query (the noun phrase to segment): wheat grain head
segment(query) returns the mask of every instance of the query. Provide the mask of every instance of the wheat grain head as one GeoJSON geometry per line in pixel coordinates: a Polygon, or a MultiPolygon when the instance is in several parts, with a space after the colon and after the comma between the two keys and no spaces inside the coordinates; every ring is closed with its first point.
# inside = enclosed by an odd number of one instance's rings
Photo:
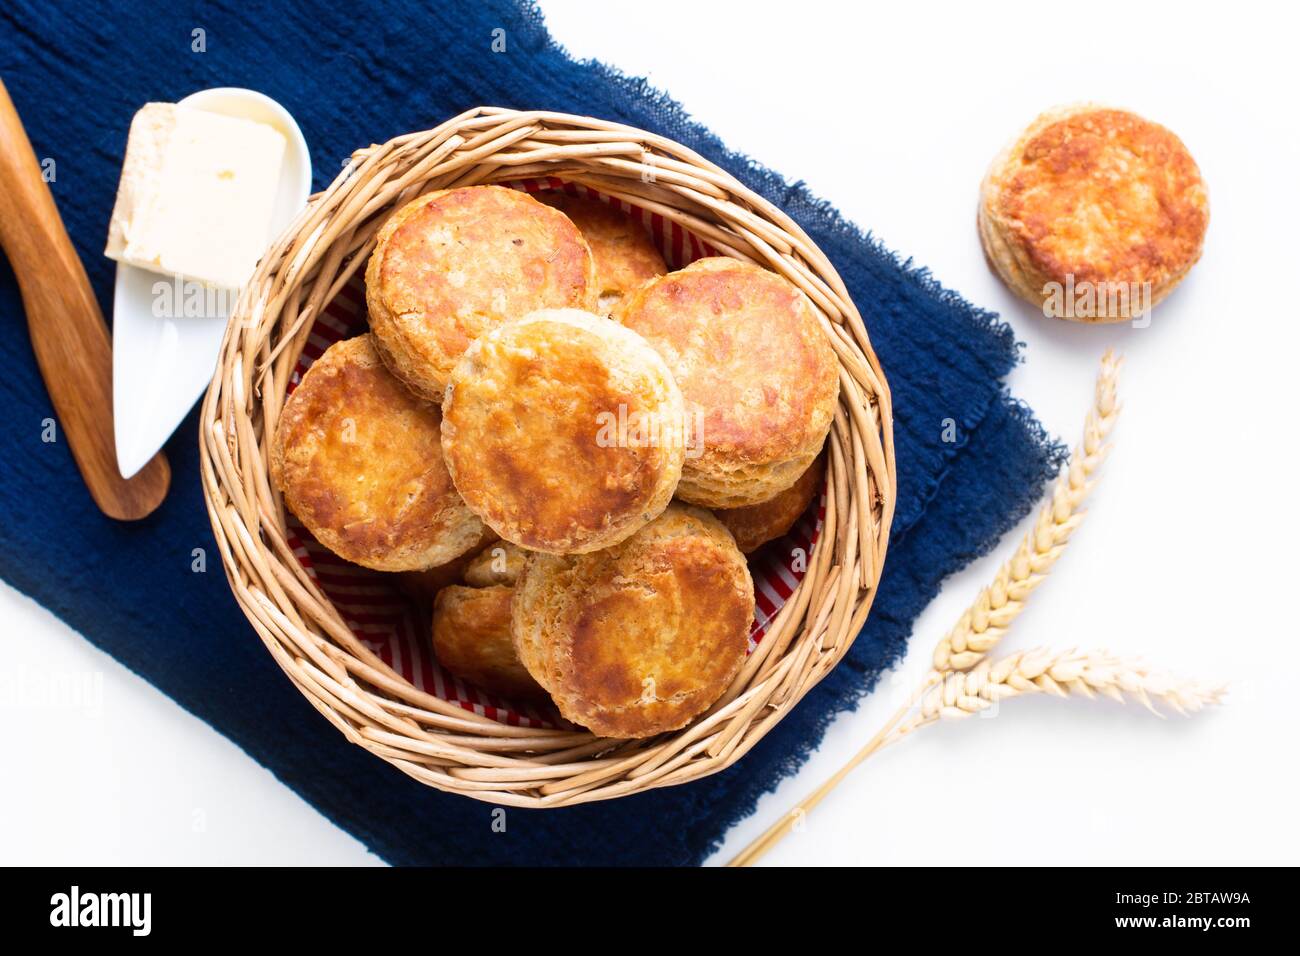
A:
{"type": "Polygon", "coordinates": [[[940,720],[965,718],[984,711],[1001,701],[1029,694],[1047,693],[1062,697],[1080,696],[1091,698],[1101,695],[1122,703],[1133,698],[1156,716],[1164,716],[1154,703],[1158,702],[1184,716],[1220,702],[1227,689],[1224,685],[1181,679],[1150,667],[1139,658],[1118,656],[1106,651],[1057,651],[1041,648],[1010,654],[996,660],[984,659],[968,672],[952,672],[924,695],[916,712],[897,727],[887,742],[892,742],[921,727],[940,720]]]}
{"type": "Polygon", "coordinates": [[[1041,507],[1033,529],[1025,535],[1014,555],[1000,567],[992,583],[983,589],[947,635],[937,644],[932,659],[933,672],[927,684],[934,684],[950,671],[965,671],[975,666],[997,645],[1014,619],[1021,613],[1030,594],[1042,582],[1063,551],[1084,516],[1083,506],[1111,449],[1108,438],[1115,425],[1122,407],[1115,394],[1122,359],[1108,349],[1102,360],[1095,387],[1093,404],[1086,416],[1082,440],[1073,453],[1068,467],[1058,478],[1049,499],[1041,507]]]}

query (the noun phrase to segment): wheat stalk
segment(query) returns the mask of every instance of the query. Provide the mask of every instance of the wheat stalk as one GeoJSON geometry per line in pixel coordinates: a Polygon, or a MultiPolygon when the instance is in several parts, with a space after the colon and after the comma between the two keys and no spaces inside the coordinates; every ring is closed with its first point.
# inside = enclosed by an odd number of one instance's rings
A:
{"type": "Polygon", "coordinates": [[[1041,507],[1033,529],[1026,535],[1012,558],[1000,567],[991,585],[983,589],[952,630],[938,643],[932,656],[932,668],[919,687],[858,752],[831,777],[736,856],[727,866],[751,865],[790,831],[796,821],[816,807],[850,772],[878,750],[923,726],[925,722],[909,722],[901,734],[896,729],[920,702],[927,701],[937,684],[946,687],[948,675],[976,667],[1001,639],[1024,608],[1028,598],[1054,566],[1083,517],[1082,505],[1093,488],[1111,448],[1107,441],[1122,408],[1117,399],[1117,380],[1123,360],[1109,349],[1104,353],[1094,389],[1093,402],[1085,418],[1083,436],[1063,474],[1058,478],[1047,501],[1041,507]]]}
{"type": "Polygon", "coordinates": [[[1086,416],[1082,440],[1073,452],[1068,468],[1058,477],[1049,500],[1041,507],[1033,529],[1025,535],[1013,557],[1001,566],[991,584],[983,589],[950,632],[936,646],[932,660],[934,672],[928,684],[949,671],[964,671],[976,665],[1000,641],[1013,621],[1021,613],[1030,594],[1038,587],[1064,550],[1083,517],[1082,506],[1095,485],[1097,476],[1112,447],[1107,441],[1122,408],[1116,397],[1117,379],[1123,360],[1107,349],[1096,382],[1093,405],[1086,416]]]}
{"type": "Polygon", "coordinates": [[[1030,595],[1046,578],[1084,518],[1083,504],[1095,486],[1113,445],[1107,442],[1123,407],[1117,397],[1118,378],[1124,360],[1109,348],[1102,357],[1093,392],[1093,401],[1085,417],[1082,439],[1074,448],[1067,468],[1059,475],[1047,500],[1041,506],[1033,527],[1023,538],[1013,557],[999,568],[992,583],[984,588],[947,635],[938,642],[932,655],[932,670],[908,699],[877,732],[846,770],[850,770],[885,743],[891,731],[929,690],[950,672],[967,670],[977,665],[999,642],[1023,610],[1030,595]]]}
{"type": "Polygon", "coordinates": [[[726,865],[735,867],[751,865],[792,829],[795,821],[815,807],[850,771],[870,755],[924,727],[943,720],[968,718],[1007,700],[1026,695],[1044,693],[1064,698],[1106,696],[1121,703],[1134,698],[1158,718],[1165,716],[1154,704],[1155,700],[1185,716],[1220,702],[1227,689],[1224,685],[1181,679],[1153,669],[1140,659],[1120,657],[1103,650],[1083,652],[1074,649],[1063,652],[1043,648],[1010,654],[994,661],[985,658],[968,672],[949,672],[938,686],[932,685],[920,696],[920,705],[908,719],[891,731],[888,724],[857,755],[826,783],[726,865]]]}
{"type": "Polygon", "coordinates": [[[952,672],[923,696],[918,710],[883,742],[886,746],[924,726],[945,719],[962,719],[986,710],[1004,700],[1028,694],[1046,693],[1066,698],[1076,695],[1091,698],[1102,695],[1121,703],[1134,698],[1156,716],[1164,716],[1152,703],[1158,701],[1184,716],[1220,702],[1226,688],[1222,685],[1179,679],[1148,666],[1142,659],[1120,657],[1103,650],[1082,652],[1074,649],[1059,651],[1042,648],[1009,654],[993,662],[986,658],[969,672],[952,672]]]}

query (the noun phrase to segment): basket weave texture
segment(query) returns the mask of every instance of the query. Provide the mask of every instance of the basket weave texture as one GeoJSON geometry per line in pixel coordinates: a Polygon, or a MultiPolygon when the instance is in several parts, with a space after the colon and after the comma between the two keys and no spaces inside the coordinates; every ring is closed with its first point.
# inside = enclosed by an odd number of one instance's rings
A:
{"type": "Polygon", "coordinates": [[[427,130],[354,152],[349,164],[269,249],[235,308],[201,415],[202,482],[209,514],[232,592],[269,651],[305,697],[349,739],[426,784],[500,805],[539,807],[572,805],[684,782],[727,768],[746,753],[840,660],[864,624],[879,582],[896,495],[889,392],[862,321],[835,269],[793,220],[715,165],[668,138],[588,117],[482,107],[427,130]],[[268,447],[314,325],[364,270],[377,231],[391,211],[429,190],[555,177],[669,222],[712,252],[758,263],[785,276],[809,296],[840,361],[841,396],[828,444],[828,481],[822,527],[801,581],[767,625],[732,685],[713,707],[682,730],[640,741],[600,739],[579,728],[506,720],[429,692],[408,680],[354,632],[303,560],[294,523],[268,478],[268,447]]]}

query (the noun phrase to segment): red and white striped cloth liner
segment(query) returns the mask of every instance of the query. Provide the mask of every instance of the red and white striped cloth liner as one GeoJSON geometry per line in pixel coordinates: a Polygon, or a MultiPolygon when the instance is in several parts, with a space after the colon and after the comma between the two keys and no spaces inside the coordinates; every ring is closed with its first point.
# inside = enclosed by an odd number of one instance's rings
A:
{"type": "MultiPolygon", "coordinates": [[[[487,693],[454,677],[439,666],[432,652],[430,609],[419,605],[396,585],[394,576],[351,564],[322,547],[291,514],[288,539],[299,561],[333,603],[355,635],[397,673],[419,689],[486,717],[514,725],[543,727],[556,726],[555,712],[520,706],[487,693]]],[[[768,624],[796,589],[822,529],[825,511],[824,493],[786,536],[768,544],[750,556],[749,564],[755,587],[756,607],[750,634],[750,651],[762,640],[768,624]]],[[[508,185],[532,193],[554,189],[610,203],[632,216],[649,231],[671,269],[678,269],[699,258],[718,254],[710,245],[663,217],[586,187],[554,178],[522,180],[508,185]]],[[[360,272],[325,308],[309,336],[290,384],[290,392],[315,360],[334,343],[367,331],[363,277],[360,272]]]]}

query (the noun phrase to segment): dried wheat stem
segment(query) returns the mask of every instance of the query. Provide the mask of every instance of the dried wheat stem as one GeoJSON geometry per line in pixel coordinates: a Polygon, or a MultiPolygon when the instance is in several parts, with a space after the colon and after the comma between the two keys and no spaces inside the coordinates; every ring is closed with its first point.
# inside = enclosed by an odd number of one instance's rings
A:
{"type": "MultiPolygon", "coordinates": [[[[1029,597],[1056,563],[1084,515],[1083,505],[1100,476],[1100,470],[1112,447],[1107,441],[1117,421],[1122,407],[1117,398],[1117,382],[1123,359],[1109,349],[1103,355],[1094,388],[1093,401],[1086,416],[1081,440],[1074,450],[1067,468],[1057,479],[1051,493],[1041,507],[1032,530],[1025,535],[1013,557],[1000,567],[991,585],[984,588],[948,634],[938,643],[932,657],[932,669],[913,696],[913,702],[953,671],[965,671],[977,665],[995,647],[1024,608],[1029,597]]],[[[910,705],[891,717],[873,739],[872,752],[884,744],[899,720],[910,710],[910,705]]]]}
{"type": "Polygon", "coordinates": [[[921,728],[942,720],[968,718],[1006,700],[1029,694],[1048,693],[1062,698],[1106,696],[1121,703],[1133,698],[1159,718],[1165,715],[1153,703],[1157,701],[1184,716],[1220,702],[1227,688],[1223,685],[1180,679],[1152,669],[1140,659],[1118,657],[1104,650],[1085,652],[1074,650],[1059,652],[1042,648],[1014,653],[993,661],[986,658],[968,672],[950,672],[939,685],[922,692],[919,708],[914,708],[916,697],[902,708],[902,715],[912,714],[891,732],[890,728],[900,715],[883,727],[853,759],[727,864],[732,867],[750,866],[795,827],[795,822],[812,810],[849,772],[874,753],[900,741],[921,728]]]}
{"type": "Polygon", "coordinates": [[[1116,398],[1116,384],[1122,361],[1110,349],[1104,355],[1096,383],[1094,402],[1086,417],[1082,441],[1075,449],[1068,468],[1057,480],[1050,498],[1041,508],[1034,528],[1026,535],[1012,558],[1001,566],[992,584],[983,589],[950,632],[938,643],[933,655],[933,667],[938,675],[973,668],[998,643],[1024,607],[1029,595],[1045,578],[1083,518],[1082,507],[1111,448],[1106,441],[1117,420],[1121,407],[1116,398]]]}
{"type": "Polygon", "coordinates": [[[1133,698],[1157,716],[1164,716],[1154,705],[1155,700],[1184,716],[1220,701],[1226,689],[1221,685],[1179,679],[1152,669],[1140,659],[1119,657],[1103,650],[1083,652],[1077,650],[1057,651],[1042,648],[1010,654],[994,661],[984,659],[970,671],[949,673],[942,683],[925,694],[918,709],[891,734],[880,746],[891,744],[923,726],[945,719],[962,719],[986,710],[1004,700],[1027,694],[1049,693],[1060,697],[1081,696],[1093,698],[1100,694],[1120,702],[1133,698]]]}
{"type": "Polygon", "coordinates": [[[771,826],[728,863],[726,867],[740,867],[749,866],[792,830],[796,822],[817,806],[849,773],[875,752],[893,741],[891,733],[895,726],[912,711],[926,689],[923,685],[913,695],[846,764],[771,826]]]}
{"type": "Polygon", "coordinates": [[[922,725],[909,722],[902,733],[895,729],[948,673],[975,667],[996,644],[1022,610],[1027,599],[1059,557],[1082,518],[1082,505],[1092,488],[1111,447],[1106,443],[1122,408],[1115,394],[1122,359],[1109,349],[1103,356],[1094,391],[1094,400],[1085,419],[1083,438],[1075,449],[1067,470],[1059,477],[1048,500],[1042,505],[1034,529],[1024,537],[1014,556],[1000,568],[992,584],[986,587],[934,650],[932,670],[912,696],[843,767],[730,861],[727,866],[746,866],[753,863],[792,829],[796,821],[817,805],[850,772],[878,750],[922,725]]]}

